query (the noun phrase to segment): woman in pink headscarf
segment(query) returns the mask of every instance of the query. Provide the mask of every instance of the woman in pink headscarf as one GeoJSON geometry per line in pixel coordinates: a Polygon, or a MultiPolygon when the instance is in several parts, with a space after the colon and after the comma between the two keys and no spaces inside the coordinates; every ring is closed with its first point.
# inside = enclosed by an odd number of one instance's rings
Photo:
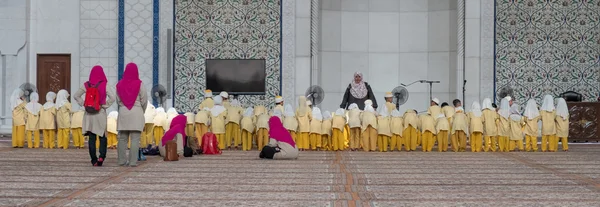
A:
{"type": "Polygon", "coordinates": [[[271,159],[298,159],[298,149],[291,135],[285,127],[284,127],[282,122],[278,116],[272,116],[269,120],[269,129],[270,141],[267,147],[271,147],[272,150],[274,150],[274,154],[271,159]]]}
{"type": "Polygon", "coordinates": [[[184,146],[186,143],[185,139],[187,135],[185,129],[187,125],[187,117],[184,115],[178,115],[171,121],[170,128],[164,135],[160,144],[158,145],[160,154],[164,157],[166,155],[166,151],[165,146],[168,141],[175,140],[177,144],[177,154],[181,156],[183,154],[184,146]]]}
{"type": "Polygon", "coordinates": [[[122,166],[127,165],[134,167],[137,166],[137,162],[141,155],[141,150],[139,149],[141,132],[143,131],[145,123],[144,113],[148,104],[147,92],[139,78],[138,66],[134,63],[128,63],[123,74],[122,79],[116,84],[117,94],[117,102],[119,106],[119,117],[117,125],[117,130],[119,131],[118,144],[118,164],[122,166]],[[131,141],[129,156],[126,158],[126,153],[129,141],[131,141]]]}
{"type": "Polygon", "coordinates": [[[97,166],[101,166],[106,157],[107,141],[105,134],[107,125],[107,115],[105,110],[111,106],[115,100],[115,96],[114,93],[106,88],[107,84],[107,79],[102,67],[97,65],[92,68],[90,73],[89,80],[75,93],[74,98],[80,106],[84,105],[84,98],[81,97],[85,95],[87,88],[97,88],[99,96],[100,110],[96,113],[85,113],[83,119],[83,125],[82,127],[83,133],[89,137],[88,146],[92,165],[97,166]],[[98,138],[100,145],[100,155],[98,159],[96,152],[96,142],[98,138]]]}

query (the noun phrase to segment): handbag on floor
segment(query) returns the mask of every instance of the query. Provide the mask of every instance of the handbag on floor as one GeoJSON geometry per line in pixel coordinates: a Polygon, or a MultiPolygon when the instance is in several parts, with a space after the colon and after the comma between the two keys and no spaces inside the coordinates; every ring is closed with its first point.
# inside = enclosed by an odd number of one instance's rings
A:
{"type": "Polygon", "coordinates": [[[172,140],[170,141],[168,141],[165,146],[165,154],[164,161],[178,161],[179,159],[179,157],[177,153],[177,145],[176,141],[172,140]]]}

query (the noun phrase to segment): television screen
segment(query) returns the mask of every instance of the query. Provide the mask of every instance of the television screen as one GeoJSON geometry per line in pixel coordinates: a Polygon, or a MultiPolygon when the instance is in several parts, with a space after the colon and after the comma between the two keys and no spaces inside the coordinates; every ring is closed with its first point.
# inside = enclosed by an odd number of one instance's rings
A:
{"type": "Polygon", "coordinates": [[[215,92],[227,91],[228,93],[236,95],[252,94],[261,95],[265,94],[266,89],[266,85],[265,81],[266,77],[266,61],[263,59],[206,59],[206,82],[207,88],[215,92]]]}

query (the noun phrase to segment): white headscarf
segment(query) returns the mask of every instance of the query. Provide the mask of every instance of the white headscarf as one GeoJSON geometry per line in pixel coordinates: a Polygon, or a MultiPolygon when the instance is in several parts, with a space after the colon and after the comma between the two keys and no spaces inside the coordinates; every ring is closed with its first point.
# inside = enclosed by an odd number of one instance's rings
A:
{"type": "Polygon", "coordinates": [[[170,116],[174,117],[178,115],[179,115],[176,109],[174,108],[169,108],[167,112],[167,115],[170,116]]]}
{"type": "Polygon", "coordinates": [[[390,116],[389,115],[387,111],[387,108],[386,107],[382,107],[379,111],[379,116],[386,117],[390,116]]]}
{"type": "Polygon", "coordinates": [[[306,98],[307,97],[301,96],[298,99],[298,111],[300,116],[304,116],[306,113],[308,109],[306,98]]]}
{"type": "Polygon", "coordinates": [[[537,117],[540,115],[537,106],[536,101],[533,99],[531,99],[527,101],[527,104],[523,115],[529,119],[532,119],[537,117]]]}
{"type": "Polygon", "coordinates": [[[157,109],[156,107],[156,112],[157,114],[162,113],[163,113],[164,115],[165,111],[163,107],[158,107],[157,109]]]}
{"type": "Polygon", "coordinates": [[[342,108],[340,108],[336,110],[335,115],[338,116],[345,116],[345,110],[342,108]]]}
{"type": "Polygon", "coordinates": [[[367,96],[368,94],[368,90],[365,83],[363,79],[363,74],[360,72],[355,72],[352,80],[350,84],[351,88],[350,87],[350,92],[353,97],[359,99],[361,99],[367,96]],[[361,80],[358,84],[354,81],[354,77],[356,76],[360,76],[361,80]]]}
{"type": "Polygon", "coordinates": [[[25,108],[31,113],[35,115],[38,115],[42,107],[42,105],[38,103],[39,101],[39,94],[36,92],[34,92],[30,94],[30,102],[26,104],[25,108]]]}
{"type": "MultiPolygon", "coordinates": [[[[216,105],[209,111],[211,111],[211,115],[213,116],[217,116],[226,110],[226,108],[221,105],[216,105]]],[[[221,96],[216,96],[215,99],[218,99],[216,98],[221,96]]]]}
{"type": "Polygon", "coordinates": [[[495,110],[493,106],[492,105],[491,99],[489,98],[485,98],[482,103],[482,109],[486,109],[495,110]]]}
{"type": "Polygon", "coordinates": [[[156,108],[148,101],[146,109],[144,113],[144,116],[147,123],[152,123],[152,121],[156,115],[156,108]]]}
{"type": "Polygon", "coordinates": [[[460,107],[456,107],[455,110],[455,112],[461,111],[464,112],[464,109],[461,105],[460,107]]]}
{"type": "Polygon", "coordinates": [[[349,105],[348,110],[357,109],[358,109],[358,105],[355,103],[353,103],[349,105]]]}
{"type": "Polygon", "coordinates": [[[58,92],[56,100],[56,104],[57,108],[61,108],[65,103],[69,102],[68,97],[69,99],[69,95],[68,91],[67,91],[63,89],[58,92]]]}
{"type": "Polygon", "coordinates": [[[511,108],[509,104],[509,100],[507,98],[503,98],[501,101],[500,107],[498,111],[498,114],[503,117],[507,119],[509,118],[510,114],[510,108],[511,108]]]}
{"type": "Polygon", "coordinates": [[[240,102],[236,99],[233,99],[230,104],[231,106],[236,107],[241,107],[241,106],[240,102]]]}
{"type": "Polygon", "coordinates": [[[322,122],[323,118],[321,111],[318,107],[313,107],[312,114],[312,118],[317,120],[322,122]]]}
{"type": "Polygon", "coordinates": [[[364,109],[365,112],[370,112],[375,114],[376,113],[372,105],[366,105],[364,109]]]}
{"type": "Polygon", "coordinates": [[[46,110],[51,108],[55,106],[54,101],[56,97],[56,93],[52,92],[48,92],[46,95],[46,102],[43,106],[46,110]]]}
{"type": "Polygon", "coordinates": [[[542,110],[546,111],[551,112],[555,110],[554,102],[554,98],[550,95],[545,95],[543,101],[541,109],[542,110]]]}
{"type": "Polygon", "coordinates": [[[332,119],[332,113],[329,111],[325,111],[323,114],[323,119],[326,120],[332,119]]]}
{"type": "Polygon", "coordinates": [[[562,120],[569,118],[569,112],[568,107],[564,98],[558,98],[557,100],[556,113],[557,115],[562,117],[564,119],[562,120]]]}
{"type": "Polygon", "coordinates": [[[109,113],[107,117],[107,118],[111,118],[116,119],[118,118],[118,113],[117,111],[113,111],[109,113]]]}
{"type": "Polygon", "coordinates": [[[481,107],[478,101],[474,101],[472,104],[470,113],[471,112],[475,117],[481,117],[482,114],[481,107]]]}
{"type": "Polygon", "coordinates": [[[291,105],[292,104],[286,104],[284,107],[284,116],[287,117],[294,117],[295,115],[294,111],[291,105]]]}
{"type": "Polygon", "coordinates": [[[279,117],[281,121],[282,119],[283,121],[283,112],[281,110],[277,109],[275,109],[273,113],[273,116],[279,117]]]}
{"type": "Polygon", "coordinates": [[[511,112],[510,118],[515,121],[520,121],[522,116],[520,115],[519,106],[520,105],[512,104],[514,105],[510,107],[510,114],[511,112]]]}
{"type": "Polygon", "coordinates": [[[394,117],[402,117],[402,114],[398,111],[400,110],[395,109],[391,112],[391,116],[394,117]]]}
{"type": "Polygon", "coordinates": [[[253,109],[252,107],[248,107],[248,109],[247,107],[243,115],[245,117],[253,117],[254,113],[253,115],[253,109]]]}
{"type": "Polygon", "coordinates": [[[222,105],[223,101],[222,97],[220,96],[215,96],[213,99],[215,105],[222,105]]]}
{"type": "Polygon", "coordinates": [[[21,89],[18,88],[14,90],[13,91],[10,98],[11,110],[13,110],[19,105],[24,102],[23,101],[21,98],[23,97],[24,93],[21,89]]]}

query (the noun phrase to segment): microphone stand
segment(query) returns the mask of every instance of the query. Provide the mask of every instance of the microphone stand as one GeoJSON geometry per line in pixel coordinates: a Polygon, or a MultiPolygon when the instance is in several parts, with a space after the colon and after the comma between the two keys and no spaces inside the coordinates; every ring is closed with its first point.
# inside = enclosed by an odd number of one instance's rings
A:
{"type": "Polygon", "coordinates": [[[430,102],[433,98],[432,93],[432,87],[433,83],[440,83],[440,81],[436,81],[422,80],[417,80],[419,81],[415,81],[409,84],[408,85],[404,84],[401,83],[402,86],[406,87],[412,85],[416,83],[427,83],[429,84],[429,88],[430,98],[429,100],[430,102]]]}

